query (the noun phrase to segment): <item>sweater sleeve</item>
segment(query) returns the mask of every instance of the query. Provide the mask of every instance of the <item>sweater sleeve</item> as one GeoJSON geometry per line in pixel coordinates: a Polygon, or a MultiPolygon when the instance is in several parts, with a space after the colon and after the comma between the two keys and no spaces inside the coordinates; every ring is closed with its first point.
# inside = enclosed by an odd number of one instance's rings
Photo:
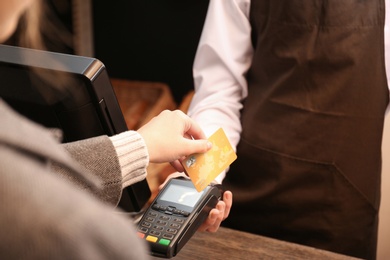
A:
{"type": "Polygon", "coordinates": [[[128,131],[117,135],[110,137],[116,151],[118,158],[121,170],[122,178],[122,188],[126,187],[142,180],[146,178],[146,168],[149,162],[149,156],[147,150],[146,145],[142,137],[135,131],[128,131]]]}
{"type": "MultiPolygon", "coordinates": [[[[69,143],[63,145],[70,155],[81,165],[100,179],[102,183],[102,188],[99,194],[94,194],[99,196],[102,200],[115,205],[119,202],[123,188],[139,181],[146,177],[146,169],[149,159],[146,146],[141,136],[136,131],[128,131],[112,137],[104,136],[100,136],[69,143]]],[[[53,163],[53,169],[64,176],[71,181],[86,189],[91,190],[83,181],[74,178],[72,175],[68,174],[68,170],[53,163]]]]}

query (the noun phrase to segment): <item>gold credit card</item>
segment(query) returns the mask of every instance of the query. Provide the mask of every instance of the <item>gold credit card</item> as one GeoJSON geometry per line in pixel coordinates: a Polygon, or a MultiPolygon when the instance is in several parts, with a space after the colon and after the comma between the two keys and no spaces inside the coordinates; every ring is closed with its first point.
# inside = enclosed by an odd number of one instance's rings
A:
{"type": "Polygon", "coordinates": [[[228,168],[231,163],[236,160],[237,156],[232,147],[225,133],[221,127],[208,139],[212,144],[212,148],[208,152],[200,154],[194,154],[189,156],[181,162],[187,174],[190,178],[198,192],[202,191],[206,187],[223,171],[228,168]]]}

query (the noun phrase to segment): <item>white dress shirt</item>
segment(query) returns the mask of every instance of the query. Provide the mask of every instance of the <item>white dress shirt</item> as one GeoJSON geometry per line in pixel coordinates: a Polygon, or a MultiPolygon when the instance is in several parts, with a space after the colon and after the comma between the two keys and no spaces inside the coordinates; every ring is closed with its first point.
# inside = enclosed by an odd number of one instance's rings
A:
{"type": "MultiPolygon", "coordinates": [[[[195,90],[195,94],[189,109],[188,114],[197,121],[208,137],[220,127],[224,129],[230,141],[235,149],[240,139],[241,130],[240,117],[241,102],[247,95],[248,91],[245,75],[251,64],[253,49],[251,42],[251,27],[249,21],[250,0],[210,0],[208,11],[194,62],[193,71],[195,90]]],[[[386,19],[385,39],[386,51],[390,46],[390,35],[387,29],[388,19],[386,19]]],[[[216,181],[221,182],[225,175],[225,171],[217,177],[216,181]]],[[[390,62],[390,54],[387,50],[386,55],[386,63],[390,62]]],[[[390,64],[386,64],[387,74],[390,75],[390,64]]],[[[386,0],[386,5],[390,4],[390,0],[386,0]]]]}

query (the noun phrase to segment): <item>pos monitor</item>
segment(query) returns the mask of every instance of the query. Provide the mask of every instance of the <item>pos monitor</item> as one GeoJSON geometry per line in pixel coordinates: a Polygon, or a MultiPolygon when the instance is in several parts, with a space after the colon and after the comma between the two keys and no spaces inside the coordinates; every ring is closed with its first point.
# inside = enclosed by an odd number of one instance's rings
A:
{"type": "MultiPolygon", "coordinates": [[[[97,59],[66,54],[57,53],[4,45],[0,45],[0,97],[18,112],[42,125],[51,128],[60,128],[63,132],[63,142],[69,142],[105,134],[110,136],[127,130],[126,123],[112,87],[104,64],[97,59]]],[[[123,191],[119,206],[127,212],[139,212],[150,197],[151,193],[146,179],[129,187],[123,191]]]]}

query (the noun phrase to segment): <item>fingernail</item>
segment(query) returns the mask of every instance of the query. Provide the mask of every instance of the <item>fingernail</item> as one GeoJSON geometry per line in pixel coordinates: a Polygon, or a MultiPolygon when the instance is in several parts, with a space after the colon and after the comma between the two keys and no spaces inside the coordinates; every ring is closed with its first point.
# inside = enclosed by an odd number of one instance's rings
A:
{"type": "Polygon", "coordinates": [[[207,149],[211,149],[212,145],[212,143],[208,141],[207,144],[207,149]]]}

